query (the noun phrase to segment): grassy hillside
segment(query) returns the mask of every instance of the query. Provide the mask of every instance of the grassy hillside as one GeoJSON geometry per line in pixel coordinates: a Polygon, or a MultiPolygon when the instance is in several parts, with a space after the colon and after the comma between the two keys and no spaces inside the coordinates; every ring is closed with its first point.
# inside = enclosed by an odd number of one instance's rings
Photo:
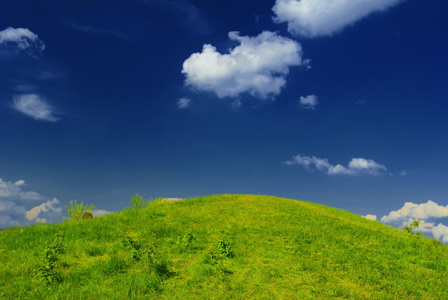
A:
{"type": "Polygon", "coordinates": [[[312,203],[264,196],[240,195],[220,195],[177,201],[154,201],[146,209],[131,209],[89,220],[51,225],[38,225],[25,228],[16,228],[0,231],[0,299],[103,299],[156,298],[169,299],[324,299],[328,298],[371,299],[448,299],[448,247],[434,240],[409,234],[347,212],[312,203]]]}

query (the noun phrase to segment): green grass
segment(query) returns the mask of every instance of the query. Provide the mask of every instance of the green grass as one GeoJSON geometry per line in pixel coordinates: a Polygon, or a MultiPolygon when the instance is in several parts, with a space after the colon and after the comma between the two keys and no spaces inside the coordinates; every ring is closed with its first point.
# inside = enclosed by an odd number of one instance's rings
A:
{"type": "Polygon", "coordinates": [[[7,299],[280,299],[448,299],[448,247],[434,240],[404,232],[341,210],[307,202],[264,196],[242,195],[219,195],[176,201],[153,201],[144,209],[127,209],[121,212],[87,220],[50,225],[39,225],[23,228],[14,228],[0,231],[0,299],[7,299]],[[45,265],[46,246],[54,244],[56,235],[63,232],[62,249],[56,264],[58,279],[47,285],[38,271],[45,265]],[[223,250],[230,242],[230,253],[223,250]]]}

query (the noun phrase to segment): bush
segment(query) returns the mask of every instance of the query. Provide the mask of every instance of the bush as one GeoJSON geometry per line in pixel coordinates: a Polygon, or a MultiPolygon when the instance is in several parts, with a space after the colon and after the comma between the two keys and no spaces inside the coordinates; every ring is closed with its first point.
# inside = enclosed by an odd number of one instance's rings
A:
{"type": "Polygon", "coordinates": [[[131,197],[130,200],[129,204],[131,208],[138,209],[146,208],[148,205],[148,200],[143,200],[143,197],[139,195],[138,196],[138,192],[135,196],[136,197],[131,197]]]}
{"type": "MultiPolygon", "coordinates": [[[[71,219],[77,221],[85,219],[89,219],[93,218],[93,214],[98,211],[94,209],[96,207],[92,204],[88,205],[84,205],[83,201],[79,204],[78,205],[77,200],[71,200],[69,206],[65,206],[71,219]]],[[[66,219],[68,218],[63,218],[66,219]]]]}

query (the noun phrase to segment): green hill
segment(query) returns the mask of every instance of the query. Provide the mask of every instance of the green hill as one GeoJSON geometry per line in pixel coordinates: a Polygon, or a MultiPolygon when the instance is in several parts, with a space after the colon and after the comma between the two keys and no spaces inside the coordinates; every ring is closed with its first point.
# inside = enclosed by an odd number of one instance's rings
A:
{"type": "Polygon", "coordinates": [[[242,195],[219,195],[176,201],[153,201],[146,209],[127,209],[120,212],[88,220],[50,225],[38,225],[22,228],[14,228],[0,231],[0,299],[128,299],[133,298],[150,299],[154,298],[171,299],[325,299],[329,298],[354,299],[448,299],[448,247],[437,241],[404,232],[341,210],[307,202],[264,196],[242,195]]]}

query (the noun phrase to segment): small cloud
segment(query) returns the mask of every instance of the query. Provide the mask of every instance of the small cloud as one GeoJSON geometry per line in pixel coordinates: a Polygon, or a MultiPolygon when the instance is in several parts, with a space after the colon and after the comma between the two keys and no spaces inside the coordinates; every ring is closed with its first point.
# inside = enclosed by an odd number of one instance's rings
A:
{"type": "Polygon", "coordinates": [[[295,156],[290,160],[283,162],[283,164],[290,165],[299,165],[303,166],[306,170],[315,170],[327,173],[327,175],[359,175],[364,174],[376,176],[381,174],[387,170],[385,166],[381,165],[370,159],[358,158],[353,158],[349,163],[347,168],[339,164],[333,165],[329,163],[328,159],[324,159],[315,157],[303,156],[299,154],[295,156]]]}
{"type": "Polygon", "coordinates": [[[300,97],[299,102],[299,107],[305,109],[310,110],[314,110],[317,105],[319,104],[318,99],[318,97],[314,95],[309,95],[305,97],[300,97]]]}
{"type": "Polygon", "coordinates": [[[239,32],[233,31],[228,34],[231,41],[238,42],[239,45],[230,50],[228,54],[220,54],[215,47],[209,44],[203,46],[202,52],[193,54],[184,61],[182,72],[186,78],[184,84],[202,91],[214,92],[219,98],[230,97],[237,98],[240,94],[247,93],[262,99],[278,95],[286,83],[286,76],[289,72],[289,67],[307,65],[309,60],[302,60],[302,50],[300,44],[290,39],[280,36],[273,32],[265,31],[255,37],[240,36],[239,32]]]}
{"type": "Polygon", "coordinates": [[[403,176],[407,176],[407,172],[403,170],[399,172],[401,173],[398,175],[403,176]]]}
{"type": "Polygon", "coordinates": [[[231,106],[232,109],[239,110],[241,108],[242,104],[240,99],[234,99],[236,100],[232,101],[231,106]]]}
{"type": "Polygon", "coordinates": [[[312,38],[320,36],[330,36],[335,33],[341,31],[346,27],[352,24],[375,12],[384,11],[404,0],[381,0],[345,1],[313,0],[277,0],[272,9],[276,15],[273,20],[278,23],[286,22],[288,25],[288,31],[296,35],[312,38]]]}
{"type": "Polygon", "coordinates": [[[191,99],[187,98],[183,97],[185,98],[180,98],[177,102],[178,108],[180,109],[184,109],[188,108],[191,104],[191,99]]]}
{"type": "Polygon", "coordinates": [[[25,181],[23,180],[19,180],[15,182],[14,185],[17,186],[21,186],[25,185],[25,181]]]}
{"type": "Polygon", "coordinates": [[[95,217],[99,217],[103,216],[107,214],[113,213],[114,212],[103,210],[96,210],[96,212],[92,215],[95,217]]]}
{"type": "Polygon", "coordinates": [[[377,216],[375,215],[368,214],[364,216],[361,217],[363,217],[370,220],[377,221],[377,216]]]}
{"type": "Polygon", "coordinates": [[[54,122],[58,120],[57,118],[53,116],[52,107],[48,104],[39,96],[35,94],[23,94],[25,95],[14,96],[14,108],[19,111],[37,120],[47,121],[54,122]]]}
{"type": "Polygon", "coordinates": [[[366,104],[368,102],[365,100],[358,100],[354,101],[354,104],[360,106],[362,106],[366,104]]]}
{"type": "Polygon", "coordinates": [[[26,28],[16,28],[8,27],[8,28],[0,32],[0,46],[7,47],[11,47],[17,49],[17,51],[21,51],[25,50],[29,51],[34,50],[40,53],[45,49],[45,44],[39,39],[37,35],[26,28]]]}

